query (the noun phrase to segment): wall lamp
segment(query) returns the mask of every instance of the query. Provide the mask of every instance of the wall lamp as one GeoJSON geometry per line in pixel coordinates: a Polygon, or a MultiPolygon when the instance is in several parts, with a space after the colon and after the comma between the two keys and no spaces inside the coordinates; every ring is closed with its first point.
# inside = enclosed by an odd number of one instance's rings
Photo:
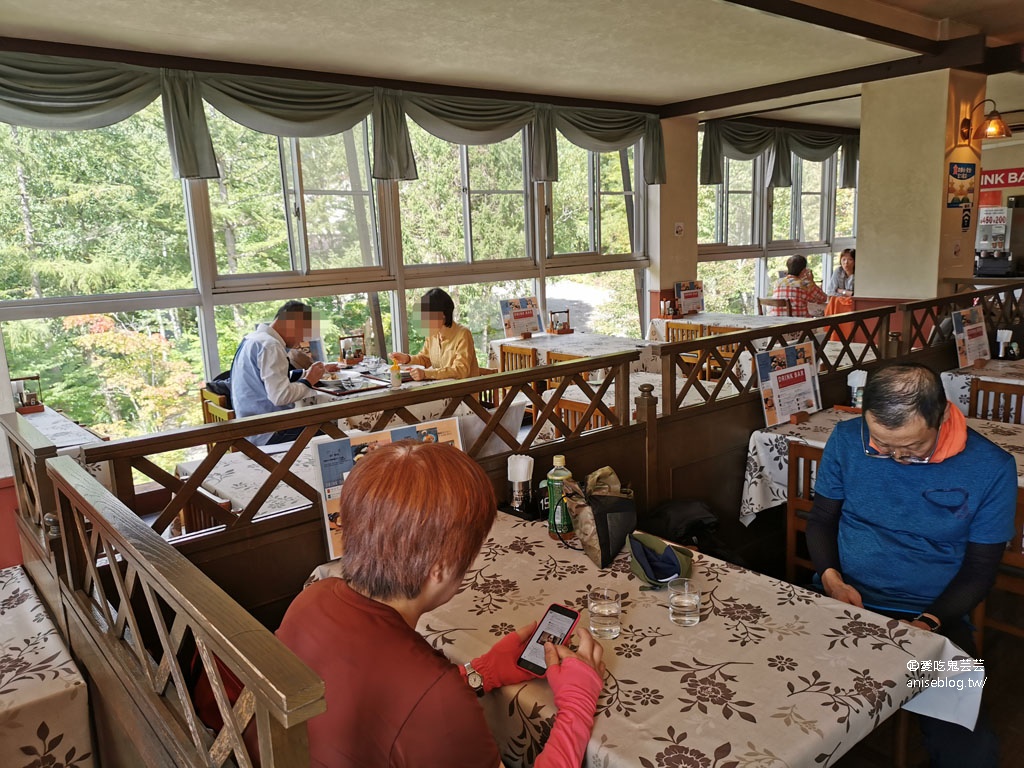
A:
{"type": "Polygon", "coordinates": [[[985,139],[1008,138],[1012,136],[1012,132],[997,110],[995,101],[991,99],[986,99],[973,106],[967,117],[961,121],[959,130],[961,139],[968,142],[971,138],[985,139]],[[980,107],[989,102],[993,103],[993,109],[988,113],[975,131],[972,138],[972,125],[971,116],[980,107]]]}

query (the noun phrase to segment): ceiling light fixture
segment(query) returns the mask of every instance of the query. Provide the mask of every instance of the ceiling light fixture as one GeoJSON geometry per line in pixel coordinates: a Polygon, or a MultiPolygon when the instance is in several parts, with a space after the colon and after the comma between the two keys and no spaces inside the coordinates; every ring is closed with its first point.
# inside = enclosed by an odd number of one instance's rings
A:
{"type": "Polygon", "coordinates": [[[1008,138],[1012,136],[1012,132],[996,108],[996,102],[991,99],[986,99],[974,106],[960,124],[960,136],[963,141],[968,141],[972,139],[989,139],[1008,138]],[[971,116],[978,108],[989,102],[993,103],[993,108],[985,117],[974,132],[972,138],[972,125],[971,116]]]}

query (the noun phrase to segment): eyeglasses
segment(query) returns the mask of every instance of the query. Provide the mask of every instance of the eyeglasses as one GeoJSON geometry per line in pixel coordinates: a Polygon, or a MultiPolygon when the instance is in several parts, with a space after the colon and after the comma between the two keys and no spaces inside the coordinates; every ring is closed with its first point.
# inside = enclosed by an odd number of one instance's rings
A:
{"type": "Polygon", "coordinates": [[[877,459],[891,459],[902,464],[929,464],[937,448],[938,438],[937,434],[932,447],[927,456],[921,457],[904,454],[897,455],[895,451],[884,453],[878,451],[869,445],[866,435],[866,427],[863,417],[861,420],[861,430],[862,446],[866,457],[877,459]]]}

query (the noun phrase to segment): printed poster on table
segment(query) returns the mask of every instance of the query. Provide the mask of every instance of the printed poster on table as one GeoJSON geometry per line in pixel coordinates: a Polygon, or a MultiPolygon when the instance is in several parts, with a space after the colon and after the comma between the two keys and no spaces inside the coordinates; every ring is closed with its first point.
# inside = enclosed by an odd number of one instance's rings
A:
{"type": "Polygon", "coordinates": [[[704,298],[703,285],[702,281],[684,281],[675,283],[675,293],[677,301],[678,314],[685,315],[704,311],[704,298]]]}
{"type": "Polygon", "coordinates": [[[980,307],[974,307],[967,309],[953,312],[952,317],[959,367],[971,366],[978,359],[990,359],[991,355],[988,335],[986,329],[984,316],[980,307]]]}
{"type": "Polygon", "coordinates": [[[539,333],[541,328],[539,305],[535,297],[524,297],[513,299],[503,299],[499,301],[503,324],[506,337],[513,337],[528,333],[539,333]]]}
{"type": "Polygon", "coordinates": [[[321,496],[322,506],[328,542],[330,559],[336,559],[342,555],[342,533],[339,521],[341,492],[345,480],[357,462],[370,452],[383,445],[406,439],[414,439],[420,442],[449,444],[462,450],[462,442],[457,418],[451,418],[410,425],[405,425],[388,430],[363,434],[339,439],[324,437],[314,438],[310,444],[313,454],[316,483],[321,496]]]}
{"type": "Polygon", "coordinates": [[[947,208],[972,208],[974,199],[976,182],[976,163],[950,163],[947,184],[947,208]]]}
{"type": "Polygon", "coordinates": [[[767,427],[786,422],[792,414],[802,411],[809,413],[821,410],[821,402],[816,361],[812,341],[757,353],[756,358],[760,389],[767,427]]]}

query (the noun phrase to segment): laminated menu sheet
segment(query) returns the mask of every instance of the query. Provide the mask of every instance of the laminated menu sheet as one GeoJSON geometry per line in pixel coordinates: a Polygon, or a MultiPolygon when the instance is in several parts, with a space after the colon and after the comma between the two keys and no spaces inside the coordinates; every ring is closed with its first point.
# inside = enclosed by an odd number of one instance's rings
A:
{"type": "Polygon", "coordinates": [[[786,421],[794,414],[801,411],[810,413],[822,410],[815,355],[812,341],[799,344],[778,348],[757,353],[756,362],[763,407],[767,426],[773,426],[786,421]]]}
{"type": "Polygon", "coordinates": [[[341,491],[345,480],[357,462],[370,452],[383,445],[402,440],[411,439],[425,443],[443,443],[462,449],[458,418],[448,418],[337,439],[326,437],[315,438],[310,442],[317,485],[320,494],[331,560],[342,556],[342,531],[339,520],[341,491]]]}

